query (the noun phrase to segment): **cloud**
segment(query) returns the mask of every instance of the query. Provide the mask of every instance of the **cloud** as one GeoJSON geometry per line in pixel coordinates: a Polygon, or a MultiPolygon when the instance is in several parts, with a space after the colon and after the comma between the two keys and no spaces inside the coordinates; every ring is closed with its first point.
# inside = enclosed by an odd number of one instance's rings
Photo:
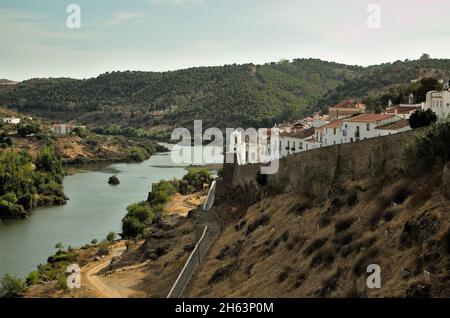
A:
{"type": "Polygon", "coordinates": [[[143,13],[135,12],[123,11],[113,12],[112,18],[105,23],[106,25],[111,26],[120,25],[128,21],[133,20],[137,18],[143,17],[143,13]]]}
{"type": "Polygon", "coordinates": [[[207,0],[147,0],[150,2],[155,4],[172,5],[184,6],[195,5],[203,4],[207,0]]]}

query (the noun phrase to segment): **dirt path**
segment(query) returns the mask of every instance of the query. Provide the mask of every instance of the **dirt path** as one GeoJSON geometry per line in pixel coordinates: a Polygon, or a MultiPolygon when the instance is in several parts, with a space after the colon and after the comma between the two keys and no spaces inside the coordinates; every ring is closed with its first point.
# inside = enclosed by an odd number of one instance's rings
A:
{"type": "Polygon", "coordinates": [[[109,265],[113,257],[116,257],[122,255],[126,248],[124,242],[121,242],[110,247],[110,251],[109,255],[97,262],[88,265],[82,269],[82,283],[95,293],[96,296],[100,298],[124,298],[125,296],[120,293],[116,290],[112,288],[107,284],[103,281],[102,277],[97,275],[98,273],[109,265]]]}

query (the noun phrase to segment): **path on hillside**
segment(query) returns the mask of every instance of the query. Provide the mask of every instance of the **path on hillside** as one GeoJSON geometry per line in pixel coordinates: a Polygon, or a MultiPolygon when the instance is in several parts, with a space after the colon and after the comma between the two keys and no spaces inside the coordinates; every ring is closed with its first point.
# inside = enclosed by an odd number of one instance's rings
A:
{"type": "Polygon", "coordinates": [[[93,263],[88,265],[82,269],[82,284],[86,286],[96,294],[100,298],[124,298],[124,296],[118,291],[112,288],[102,281],[101,276],[96,275],[110,264],[112,259],[115,257],[121,256],[126,249],[124,242],[121,242],[112,246],[109,251],[109,255],[105,257],[98,262],[93,263]]]}

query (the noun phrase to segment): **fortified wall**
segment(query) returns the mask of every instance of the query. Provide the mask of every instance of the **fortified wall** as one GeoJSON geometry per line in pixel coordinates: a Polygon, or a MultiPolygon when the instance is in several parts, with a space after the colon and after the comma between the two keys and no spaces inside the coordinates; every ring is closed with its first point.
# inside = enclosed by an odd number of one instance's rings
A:
{"type": "MultiPolygon", "coordinates": [[[[402,169],[402,162],[404,158],[404,150],[407,143],[412,140],[416,134],[423,133],[423,130],[416,130],[383,137],[374,138],[346,144],[325,147],[291,155],[280,160],[278,173],[271,175],[267,175],[267,180],[261,180],[266,183],[265,191],[280,193],[293,191],[305,194],[313,194],[317,196],[325,195],[336,185],[345,180],[355,180],[373,177],[393,179],[402,169]]],[[[238,165],[234,164],[224,164],[224,178],[218,185],[218,200],[238,198],[242,200],[247,200],[251,203],[259,200],[263,190],[257,180],[257,175],[261,164],[238,165]]]]}

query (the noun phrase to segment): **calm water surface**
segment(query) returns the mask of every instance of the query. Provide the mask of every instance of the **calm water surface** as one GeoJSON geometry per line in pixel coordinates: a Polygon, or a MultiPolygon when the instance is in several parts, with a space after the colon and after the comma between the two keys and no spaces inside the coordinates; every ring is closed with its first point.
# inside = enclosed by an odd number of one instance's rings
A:
{"type": "Polygon", "coordinates": [[[180,178],[186,173],[185,165],[173,163],[169,154],[157,154],[147,161],[137,164],[129,164],[96,165],[75,169],[68,169],[71,174],[64,179],[64,190],[70,199],[67,205],[58,207],[42,208],[32,211],[30,217],[25,220],[13,220],[0,222],[0,278],[6,273],[24,277],[40,263],[45,263],[47,257],[55,252],[54,246],[58,242],[62,242],[66,248],[69,245],[78,247],[90,242],[95,238],[101,241],[109,231],[120,232],[121,220],[125,214],[126,207],[132,203],[145,200],[151,188],[151,184],[162,179],[180,178]],[[119,186],[111,186],[106,182],[113,173],[117,175],[121,182],[119,186]]]}

